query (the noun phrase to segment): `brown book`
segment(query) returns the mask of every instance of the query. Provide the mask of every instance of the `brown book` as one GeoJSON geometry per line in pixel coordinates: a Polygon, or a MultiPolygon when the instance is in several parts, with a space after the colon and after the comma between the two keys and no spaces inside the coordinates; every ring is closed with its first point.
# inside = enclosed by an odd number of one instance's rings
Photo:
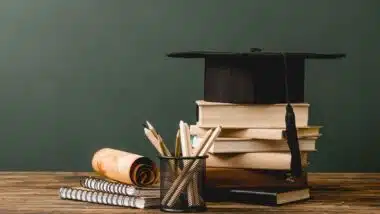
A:
{"type": "MultiPolygon", "coordinates": [[[[286,132],[284,128],[272,129],[266,128],[268,129],[262,128],[223,128],[221,133],[220,133],[219,137],[226,138],[246,138],[257,139],[278,140],[282,140],[286,139],[286,132]]],[[[297,134],[298,138],[316,137],[320,135],[320,130],[321,126],[310,126],[308,127],[303,127],[297,128],[297,134]]],[[[190,125],[190,135],[202,137],[210,128],[203,128],[196,125],[190,125]]]]}
{"type": "Polygon", "coordinates": [[[205,183],[208,188],[256,188],[279,187],[304,187],[308,185],[307,175],[308,174],[304,172],[302,176],[294,181],[296,182],[289,182],[286,178],[286,173],[289,171],[283,170],[258,170],[242,169],[222,168],[218,168],[206,167],[206,179],[205,183]]]}
{"type": "MultiPolygon", "coordinates": [[[[206,167],[223,168],[230,168],[251,169],[274,170],[290,170],[291,154],[289,153],[264,152],[262,153],[250,153],[228,154],[213,154],[209,153],[206,162],[206,167]]],[[[301,164],[304,169],[308,166],[308,152],[301,152],[301,164]]]]}
{"type": "MultiPolygon", "coordinates": [[[[208,128],[215,127],[219,125],[225,128],[285,128],[286,126],[284,116],[286,113],[286,104],[257,104],[253,105],[245,104],[246,105],[229,103],[209,102],[201,100],[196,101],[198,109],[198,120],[197,124],[199,127],[208,128]]],[[[296,120],[296,127],[308,127],[309,109],[309,103],[293,103],[292,105],[296,120]]]]}

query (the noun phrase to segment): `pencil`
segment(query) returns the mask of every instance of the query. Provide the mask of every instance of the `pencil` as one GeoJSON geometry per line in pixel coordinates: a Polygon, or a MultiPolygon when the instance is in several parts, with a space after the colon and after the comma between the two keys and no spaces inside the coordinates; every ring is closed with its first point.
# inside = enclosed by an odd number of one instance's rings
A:
{"type": "Polygon", "coordinates": [[[181,151],[181,147],[180,136],[180,132],[178,128],[176,135],[175,148],[175,157],[178,157],[176,158],[180,157],[181,151]]]}
{"type": "Polygon", "coordinates": [[[155,148],[159,154],[163,156],[164,154],[165,156],[164,152],[161,147],[159,142],[152,132],[148,128],[144,128],[144,131],[145,135],[151,143],[155,148]]]}
{"type": "Polygon", "coordinates": [[[147,127],[153,134],[159,142],[159,145],[164,155],[167,156],[171,157],[172,156],[169,150],[166,146],[164,142],[162,137],[161,137],[153,126],[149,121],[146,121],[146,125],[147,127]]]}
{"type": "Polygon", "coordinates": [[[146,121],[147,128],[151,130],[157,139],[161,140],[162,138],[161,137],[153,126],[149,121],[146,121]]]}
{"type": "Polygon", "coordinates": [[[175,145],[175,153],[174,155],[176,159],[174,160],[175,162],[175,173],[176,173],[175,175],[177,176],[180,170],[179,169],[180,165],[179,165],[180,163],[178,158],[180,157],[181,153],[181,149],[180,134],[180,130],[178,129],[176,134],[175,145]]]}
{"type": "MultiPolygon", "coordinates": [[[[162,156],[172,157],[172,156],[163,143],[164,142],[156,138],[152,131],[149,129],[144,125],[144,132],[149,141],[150,141],[155,148],[161,157],[162,156]]],[[[177,170],[173,162],[169,162],[170,167],[173,172],[176,173],[177,171],[177,170]]]]}

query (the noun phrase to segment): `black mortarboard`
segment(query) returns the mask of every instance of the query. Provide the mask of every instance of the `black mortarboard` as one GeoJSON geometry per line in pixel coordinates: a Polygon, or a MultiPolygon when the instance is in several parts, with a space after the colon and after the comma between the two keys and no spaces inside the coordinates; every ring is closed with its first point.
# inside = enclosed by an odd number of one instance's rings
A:
{"type": "Polygon", "coordinates": [[[254,48],[249,52],[238,53],[228,52],[196,51],[171,53],[167,55],[170,57],[183,58],[201,58],[205,59],[204,81],[204,100],[211,102],[222,102],[244,104],[263,104],[286,103],[300,103],[304,102],[305,59],[331,59],[344,57],[344,54],[332,54],[273,52],[262,52],[260,49],[254,48]],[[284,56],[286,56],[287,74],[287,80],[285,82],[284,63],[284,56]],[[289,100],[286,99],[286,82],[288,83],[289,96],[289,100]]]}
{"type": "Polygon", "coordinates": [[[298,177],[302,175],[301,161],[295,122],[295,117],[291,103],[305,103],[304,96],[305,64],[305,59],[335,59],[345,57],[345,54],[296,53],[292,52],[264,52],[258,48],[253,48],[248,52],[243,52],[239,53],[233,52],[200,51],[180,52],[172,53],[168,54],[169,57],[184,58],[201,58],[205,60],[204,81],[204,95],[203,100],[211,102],[220,102],[242,104],[264,104],[287,103],[285,119],[286,121],[286,132],[288,144],[292,155],[291,168],[293,177],[298,177]]]}

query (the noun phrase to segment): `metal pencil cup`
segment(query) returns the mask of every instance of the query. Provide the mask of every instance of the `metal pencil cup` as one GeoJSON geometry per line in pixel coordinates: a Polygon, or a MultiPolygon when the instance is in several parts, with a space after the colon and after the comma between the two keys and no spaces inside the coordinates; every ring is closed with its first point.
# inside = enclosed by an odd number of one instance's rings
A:
{"type": "Polygon", "coordinates": [[[204,199],[204,187],[206,168],[206,158],[209,156],[187,157],[169,157],[159,156],[160,160],[160,199],[161,203],[160,210],[166,212],[201,212],[206,211],[207,208],[204,199]]]}

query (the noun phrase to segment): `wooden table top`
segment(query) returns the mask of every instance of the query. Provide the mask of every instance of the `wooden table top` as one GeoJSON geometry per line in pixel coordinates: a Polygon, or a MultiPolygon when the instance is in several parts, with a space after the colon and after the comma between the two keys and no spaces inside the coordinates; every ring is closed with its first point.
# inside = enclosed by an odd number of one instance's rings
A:
{"type": "MultiPolygon", "coordinates": [[[[311,189],[311,199],[307,201],[275,207],[234,203],[208,203],[208,213],[307,213],[311,214],[316,213],[320,214],[325,213],[364,213],[368,214],[373,213],[380,213],[380,173],[309,173],[309,178],[311,189]]],[[[58,197],[58,189],[63,185],[67,185],[78,186],[79,176],[88,175],[93,173],[67,172],[0,172],[0,213],[23,213],[28,214],[32,213],[36,214],[47,213],[89,213],[93,214],[118,213],[160,213],[159,209],[144,210],[88,203],[79,201],[63,200],[58,197]]]]}

